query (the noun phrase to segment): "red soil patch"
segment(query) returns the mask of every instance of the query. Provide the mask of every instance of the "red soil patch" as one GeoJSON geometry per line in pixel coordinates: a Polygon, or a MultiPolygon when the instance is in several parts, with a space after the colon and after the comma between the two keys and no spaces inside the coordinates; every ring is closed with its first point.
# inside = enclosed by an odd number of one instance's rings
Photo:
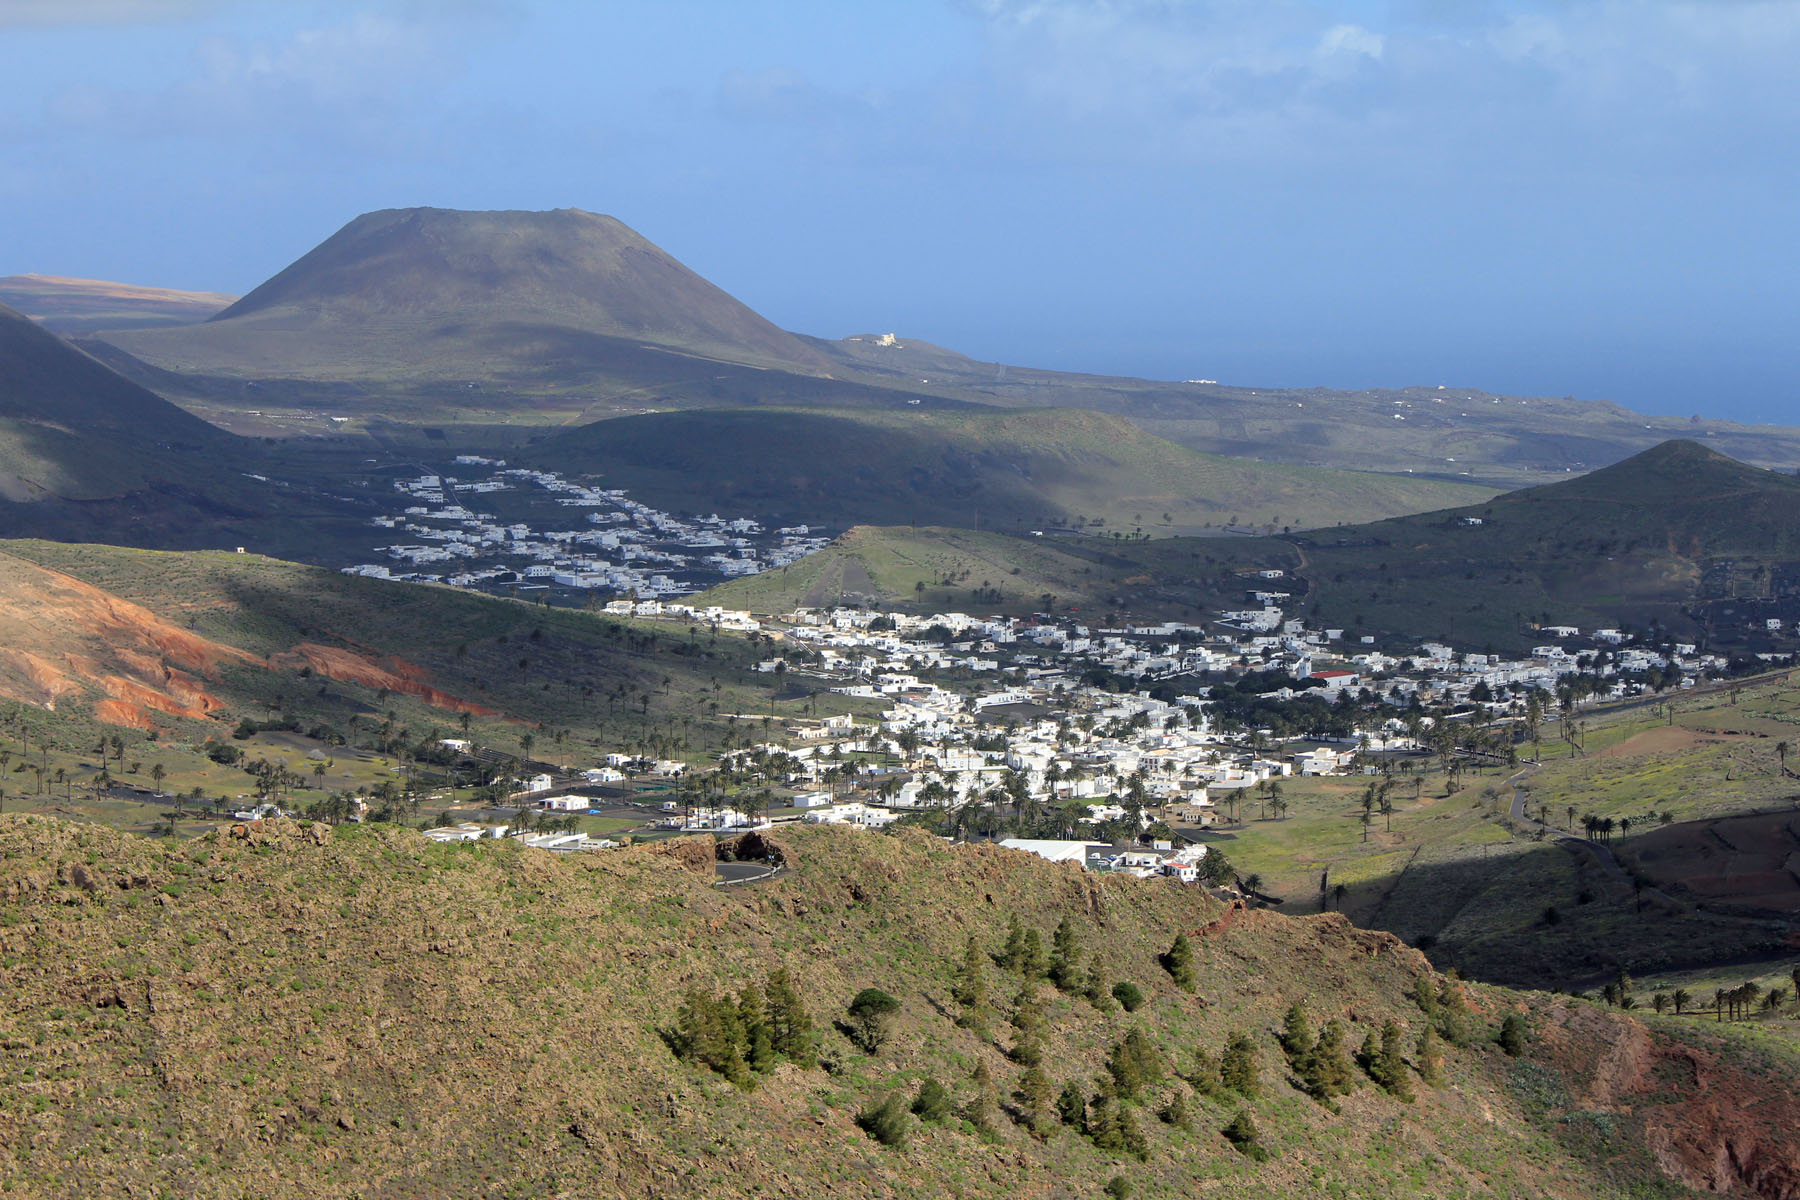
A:
{"type": "Polygon", "coordinates": [[[1691,1044],[1664,1038],[1623,1015],[1587,1007],[1562,1009],[1540,1025],[1543,1050],[1572,1078],[1592,1081],[1575,1102],[1575,1107],[1631,1115],[1642,1122],[1644,1141],[1662,1170],[1689,1188],[1705,1192],[1786,1200],[1800,1199],[1800,1158],[1785,1133],[1800,1126],[1800,1095],[1750,1075],[1718,1055],[1691,1044]]]}
{"type": "Polygon", "coordinates": [[[1632,839],[1622,850],[1621,857],[1652,879],[1679,887],[1706,900],[1800,913],[1800,811],[1675,824],[1632,839]]]}
{"type": "Polygon", "coordinates": [[[305,642],[267,662],[241,649],[215,642],[173,624],[149,610],[72,577],[8,555],[0,554],[0,697],[55,710],[57,703],[93,695],[98,720],[140,729],[153,728],[155,714],[195,720],[211,718],[227,705],[208,686],[230,662],[272,668],[305,666],[326,677],[408,695],[445,710],[480,716],[496,716],[496,710],[459,699],[428,684],[424,670],[401,659],[305,642]]]}
{"type": "Polygon", "coordinates": [[[94,710],[101,720],[147,729],[150,712],[203,718],[224,705],[200,680],[217,677],[224,662],[258,662],[254,656],[182,629],[146,609],[59,572],[9,556],[0,556],[0,696],[52,709],[60,701],[97,690],[105,694],[94,710]]]}
{"type": "Polygon", "coordinates": [[[270,662],[285,666],[307,666],[317,673],[341,682],[351,682],[412,696],[438,708],[480,716],[496,716],[497,710],[460,699],[426,684],[424,669],[389,655],[381,662],[345,649],[312,643],[301,643],[285,654],[275,656],[270,662]]]}
{"type": "Polygon", "coordinates": [[[1678,726],[1665,726],[1637,734],[1618,744],[1596,751],[1593,757],[1625,757],[1687,751],[1703,743],[1741,740],[1735,737],[1713,734],[1705,734],[1678,726]]]}

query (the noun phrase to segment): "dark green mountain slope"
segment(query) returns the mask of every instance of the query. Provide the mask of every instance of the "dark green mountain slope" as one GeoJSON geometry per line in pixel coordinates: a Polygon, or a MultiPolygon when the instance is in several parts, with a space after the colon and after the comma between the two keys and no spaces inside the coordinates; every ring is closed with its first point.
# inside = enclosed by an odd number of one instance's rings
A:
{"type": "Polygon", "coordinates": [[[1295,567],[1310,587],[1308,597],[1321,622],[1358,631],[1445,637],[1467,644],[1519,645],[1533,640],[1531,622],[1601,626],[1658,622],[1689,637],[1712,633],[1739,642],[1743,629],[1729,627],[1721,604],[1738,597],[1775,603],[1800,594],[1800,478],[1742,464],[1691,440],[1664,443],[1623,462],[1564,482],[1509,493],[1482,504],[1351,527],[1312,531],[1285,543],[1240,544],[1233,552],[1241,560],[1295,567]]]}
{"type": "Polygon", "coordinates": [[[215,547],[243,544],[318,552],[330,543],[337,521],[367,521],[344,502],[319,493],[307,479],[287,483],[259,477],[269,471],[265,447],[215,427],[125,379],[14,311],[0,307],[0,536],[98,541],[155,546],[215,547]]]}
{"type": "Polygon", "coordinates": [[[17,312],[0,305],[0,506],[120,501],[193,472],[192,455],[225,451],[236,439],[108,370],[17,312]]]}
{"type": "Polygon", "coordinates": [[[1077,410],[901,409],[693,411],[651,414],[588,425],[548,440],[527,455],[540,466],[597,478],[663,508],[745,511],[830,525],[918,523],[1009,530],[1079,521],[1084,529],[1165,534],[1206,527],[1303,525],[1421,509],[1443,501],[1485,496],[1485,491],[1436,481],[1274,465],[1206,455],[1146,434],[1122,418],[1077,410]]]}
{"type": "Polygon", "coordinates": [[[13,309],[0,305],[0,419],[40,423],[95,437],[127,439],[136,447],[199,448],[231,442],[230,436],[97,363],[13,309]]]}

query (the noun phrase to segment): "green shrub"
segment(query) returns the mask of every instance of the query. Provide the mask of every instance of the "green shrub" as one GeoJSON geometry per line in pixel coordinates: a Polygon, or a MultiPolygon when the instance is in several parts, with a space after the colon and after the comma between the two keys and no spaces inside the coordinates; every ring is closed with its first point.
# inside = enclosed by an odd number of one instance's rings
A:
{"type": "Polygon", "coordinates": [[[1145,998],[1141,990],[1134,984],[1128,981],[1120,981],[1113,986],[1112,995],[1127,1013],[1135,1012],[1144,1005],[1145,998]]]}
{"type": "Polygon", "coordinates": [[[922,1082],[910,1110],[925,1123],[940,1124],[950,1116],[953,1106],[951,1093],[934,1078],[928,1077],[922,1082]]]}
{"type": "Polygon", "coordinates": [[[1223,1136],[1241,1153],[1258,1162],[1266,1161],[1270,1154],[1260,1141],[1260,1135],[1254,1120],[1247,1110],[1239,1110],[1230,1122],[1221,1131],[1223,1136]]]}
{"type": "Polygon", "coordinates": [[[1186,992],[1193,993],[1197,986],[1192,947],[1185,934],[1181,932],[1176,938],[1170,949],[1163,957],[1163,964],[1177,987],[1186,992]]]}
{"type": "Polygon", "coordinates": [[[869,1054],[876,1053],[889,1037],[891,1017],[901,1009],[900,1002],[893,996],[879,989],[871,987],[862,990],[855,996],[848,1007],[853,1039],[859,1047],[869,1054]]]}
{"type": "Polygon", "coordinates": [[[895,1148],[904,1146],[908,1133],[907,1106],[898,1092],[889,1094],[879,1105],[866,1108],[857,1116],[856,1121],[859,1127],[884,1146],[895,1148]]]}
{"type": "Polygon", "coordinates": [[[1238,1033],[1228,1044],[1220,1060],[1219,1073],[1221,1084],[1226,1088],[1248,1097],[1256,1096],[1260,1090],[1260,1055],[1254,1044],[1246,1034],[1238,1033]]]}
{"type": "Polygon", "coordinates": [[[1510,1057],[1519,1057],[1526,1048],[1527,1025],[1523,1016],[1517,1012],[1508,1014],[1503,1020],[1496,1039],[1502,1051],[1510,1057]]]}

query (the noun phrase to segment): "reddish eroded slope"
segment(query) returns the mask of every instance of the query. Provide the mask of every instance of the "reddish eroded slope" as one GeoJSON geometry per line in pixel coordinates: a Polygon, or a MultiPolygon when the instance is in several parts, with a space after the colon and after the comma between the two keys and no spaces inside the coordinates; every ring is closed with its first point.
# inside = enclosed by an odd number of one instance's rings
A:
{"type": "Polygon", "coordinates": [[[211,689],[225,663],[256,663],[255,656],[180,628],[139,605],[121,599],[74,578],[9,555],[0,555],[0,697],[53,709],[60,701],[96,694],[95,714],[103,721],[148,728],[151,712],[198,719],[207,717],[225,705],[211,689]]]}
{"type": "Polygon", "coordinates": [[[306,642],[269,660],[184,629],[144,607],[69,576],[10,555],[0,554],[0,697],[53,710],[70,701],[91,700],[97,720],[140,729],[152,728],[155,715],[207,720],[229,706],[220,686],[223,668],[234,665],[274,669],[308,667],[320,675],[412,696],[449,711],[491,716],[493,710],[457,698],[428,684],[424,670],[403,660],[306,642]]]}
{"type": "Polygon", "coordinates": [[[1703,1192],[1777,1200],[1800,1200],[1800,1148],[1794,1144],[1793,1131],[1800,1128],[1800,1093],[1769,1087],[1769,1080],[1740,1064],[1741,1049],[1721,1038],[1711,1044],[1704,1020],[1682,1027],[1682,1041],[1621,1013],[1567,1002],[1557,1005],[1542,1023],[1543,1048],[1569,1079],[1587,1079],[1588,1086],[1572,1098],[1571,1111],[1608,1114],[1637,1126],[1659,1169],[1683,1185],[1703,1192]]]}
{"type": "Polygon", "coordinates": [[[351,682],[412,696],[438,708],[480,716],[496,715],[497,710],[460,699],[429,685],[423,669],[395,656],[385,656],[380,660],[351,650],[307,642],[269,660],[274,665],[311,668],[314,672],[341,682],[351,682]]]}

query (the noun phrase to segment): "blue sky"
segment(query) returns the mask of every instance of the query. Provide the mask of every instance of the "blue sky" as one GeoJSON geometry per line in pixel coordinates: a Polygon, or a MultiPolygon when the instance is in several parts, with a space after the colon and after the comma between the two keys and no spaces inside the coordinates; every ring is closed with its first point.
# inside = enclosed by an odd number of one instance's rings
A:
{"type": "Polygon", "coordinates": [[[0,0],[0,274],[31,271],[207,289],[246,291],[360,212],[382,207],[583,208],[615,215],[780,324],[819,336],[894,330],[990,359],[1099,372],[1275,385],[1449,384],[1614,401],[1644,411],[1800,423],[1800,70],[1800,3],[1739,0],[1500,3],[1483,0],[792,0],[0,0]]]}

